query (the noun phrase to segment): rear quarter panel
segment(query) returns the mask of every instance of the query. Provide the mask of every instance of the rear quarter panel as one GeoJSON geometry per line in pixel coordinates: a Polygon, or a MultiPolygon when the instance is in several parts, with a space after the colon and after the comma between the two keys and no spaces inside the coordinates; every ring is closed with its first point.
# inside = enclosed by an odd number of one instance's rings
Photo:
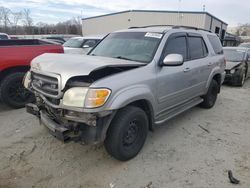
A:
{"type": "Polygon", "coordinates": [[[59,45],[37,45],[33,46],[16,46],[4,47],[0,47],[0,71],[2,71],[8,68],[22,66],[30,66],[30,63],[32,59],[42,54],[47,53],[63,53],[63,47],[59,45]]]}

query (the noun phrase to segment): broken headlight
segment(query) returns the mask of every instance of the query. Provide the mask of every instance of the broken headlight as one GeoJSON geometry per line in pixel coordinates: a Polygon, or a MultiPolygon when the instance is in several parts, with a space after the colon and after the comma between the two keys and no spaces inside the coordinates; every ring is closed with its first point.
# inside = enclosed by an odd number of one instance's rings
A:
{"type": "Polygon", "coordinates": [[[110,90],[105,88],[95,89],[84,87],[74,87],[72,88],[67,90],[64,95],[63,100],[63,105],[67,106],[76,107],[94,108],[99,107],[104,105],[108,98],[111,92],[110,90]]]}

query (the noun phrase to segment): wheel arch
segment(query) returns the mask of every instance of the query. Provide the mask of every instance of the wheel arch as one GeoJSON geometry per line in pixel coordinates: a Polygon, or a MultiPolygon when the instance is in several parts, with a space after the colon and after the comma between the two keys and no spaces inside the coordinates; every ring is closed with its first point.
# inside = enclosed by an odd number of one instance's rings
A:
{"type": "Polygon", "coordinates": [[[13,67],[7,68],[5,69],[0,72],[0,82],[7,76],[13,73],[18,72],[27,72],[30,68],[30,66],[15,66],[17,67],[13,67]]]}
{"type": "Polygon", "coordinates": [[[137,100],[133,102],[132,102],[126,106],[135,106],[141,108],[146,114],[148,118],[149,124],[149,130],[153,131],[154,129],[154,111],[152,106],[149,101],[148,101],[144,99],[140,99],[142,100],[137,100]]]}

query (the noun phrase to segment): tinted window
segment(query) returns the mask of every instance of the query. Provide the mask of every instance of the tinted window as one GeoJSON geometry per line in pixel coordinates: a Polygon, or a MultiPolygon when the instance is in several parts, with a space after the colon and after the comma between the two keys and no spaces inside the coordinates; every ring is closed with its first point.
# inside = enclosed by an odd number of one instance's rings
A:
{"type": "Polygon", "coordinates": [[[179,54],[183,56],[184,60],[187,60],[187,50],[186,37],[180,37],[176,38],[173,38],[168,41],[167,44],[165,51],[164,56],[165,57],[170,54],[179,54]]]}
{"type": "Polygon", "coordinates": [[[190,58],[193,59],[197,59],[202,58],[206,56],[208,52],[204,42],[202,38],[200,37],[189,37],[189,44],[190,58]]]}
{"type": "Polygon", "coordinates": [[[223,51],[221,43],[218,37],[216,36],[208,35],[208,38],[216,54],[223,54],[223,51]]]}

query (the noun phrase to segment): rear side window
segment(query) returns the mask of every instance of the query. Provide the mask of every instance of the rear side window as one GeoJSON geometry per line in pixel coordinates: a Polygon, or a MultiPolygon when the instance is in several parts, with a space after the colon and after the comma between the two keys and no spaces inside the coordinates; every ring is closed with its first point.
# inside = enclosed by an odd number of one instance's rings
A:
{"type": "Polygon", "coordinates": [[[191,60],[196,59],[198,59],[203,58],[207,56],[208,52],[206,45],[202,37],[188,37],[189,45],[190,58],[191,60]]]}
{"type": "Polygon", "coordinates": [[[168,43],[167,44],[164,54],[164,58],[165,57],[170,54],[178,54],[182,55],[184,60],[187,60],[187,48],[186,37],[182,36],[184,37],[179,37],[170,39],[168,43]]]}
{"type": "Polygon", "coordinates": [[[208,34],[208,38],[216,54],[223,54],[222,44],[221,43],[218,37],[217,36],[209,35],[208,34]]]}

